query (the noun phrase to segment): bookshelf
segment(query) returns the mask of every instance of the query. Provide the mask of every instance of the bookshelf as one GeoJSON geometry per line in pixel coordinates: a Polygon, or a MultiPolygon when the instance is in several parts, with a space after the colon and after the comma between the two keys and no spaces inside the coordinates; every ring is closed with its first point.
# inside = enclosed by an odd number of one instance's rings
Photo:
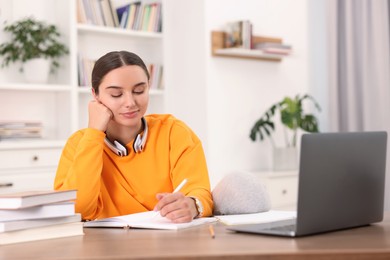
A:
{"type": "MultiPolygon", "coordinates": [[[[77,14],[78,0],[38,0],[32,7],[27,0],[0,1],[1,23],[5,20],[13,21],[24,17],[33,15],[40,20],[44,20],[56,25],[60,30],[63,42],[69,49],[69,54],[60,60],[60,67],[56,75],[50,75],[48,84],[32,84],[26,83],[17,65],[6,68],[0,70],[0,101],[2,108],[0,120],[32,120],[42,122],[43,127],[42,138],[26,139],[0,139],[0,188],[2,183],[7,183],[5,189],[0,189],[0,194],[4,192],[24,190],[26,187],[51,189],[58,161],[63,147],[67,139],[74,131],[87,126],[88,118],[87,106],[92,97],[90,86],[79,86],[78,71],[78,62],[80,52],[87,58],[95,60],[109,51],[118,50],[126,50],[134,52],[140,55],[146,63],[159,64],[163,65],[165,70],[165,58],[163,44],[165,35],[161,32],[139,31],[122,28],[79,23],[77,14]],[[30,185],[34,179],[43,184],[38,186],[30,185]]],[[[165,113],[165,89],[150,89],[151,103],[147,113],[165,113]]],[[[133,1],[111,0],[114,8],[133,1]]],[[[143,0],[142,4],[149,4],[157,1],[143,0]]],[[[165,0],[157,0],[160,4],[165,5],[165,0]]]]}
{"type": "MultiPolygon", "coordinates": [[[[282,60],[283,56],[275,54],[270,54],[264,53],[260,50],[239,48],[225,48],[224,44],[225,42],[226,33],[222,31],[211,31],[211,46],[212,56],[219,57],[246,59],[262,60],[267,61],[279,62],[282,60]]],[[[268,42],[283,43],[281,38],[268,37],[258,36],[252,36],[252,40],[254,44],[259,43],[268,42]]]]}

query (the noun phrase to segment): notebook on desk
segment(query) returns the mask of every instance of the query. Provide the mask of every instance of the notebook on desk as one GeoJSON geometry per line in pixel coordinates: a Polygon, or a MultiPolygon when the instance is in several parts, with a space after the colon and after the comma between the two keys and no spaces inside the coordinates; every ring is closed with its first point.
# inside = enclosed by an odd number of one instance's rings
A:
{"type": "Polygon", "coordinates": [[[288,226],[265,226],[261,224],[256,224],[232,226],[226,229],[238,232],[296,237],[368,225],[383,220],[385,181],[387,132],[355,132],[353,133],[327,133],[303,134],[301,141],[297,210],[297,217],[293,224],[288,226]]]}
{"type": "Polygon", "coordinates": [[[152,211],[146,211],[148,212],[143,212],[120,216],[91,221],[84,222],[84,227],[89,228],[99,227],[100,228],[125,228],[152,229],[173,230],[177,230],[196,226],[214,222],[218,220],[213,217],[204,217],[195,219],[190,222],[182,223],[174,223],[168,219],[161,216],[158,212],[152,211]]]}

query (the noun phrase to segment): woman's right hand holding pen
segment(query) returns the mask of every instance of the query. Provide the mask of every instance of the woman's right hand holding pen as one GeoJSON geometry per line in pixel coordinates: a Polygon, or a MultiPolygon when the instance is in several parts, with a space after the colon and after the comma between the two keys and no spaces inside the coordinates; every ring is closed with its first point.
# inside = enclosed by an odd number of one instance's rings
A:
{"type": "Polygon", "coordinates": [[[174,223],[178,223],[191,222],[194,217],[198,214],[195,204],[194,200],[192,198],[184,196],[180,191],[185,184],[187,183],[187,179],[184,179],[175,189],[172,193],[158,193],[156,196],[159,202],[157,204],[154,209],[154,211],[159,211],[160,215],[169,219],[174,223]]]}
{"type": "Polygon", "coordinates": [[[97,129],[104,132],[108,129],[107,128],[109,122],[113,117],[112,111],[103,104],[97,100],[94,99],[89,102],[88,110],[89,112],[89,116],[88,127],[91,128],[97,129]]]}
{"type": "Polygon", "coordinates": [[[169,219],[175,223],[180,223],[191,222],[193,218],[197,215],[197,210],[193,199],[189,197],[184,196],[181,192],[176,192],[172,193],[159,193],[155,196],[159,201],[155,207],[154,211],[159,211],[161,216],[165,217],[169,219]]]}

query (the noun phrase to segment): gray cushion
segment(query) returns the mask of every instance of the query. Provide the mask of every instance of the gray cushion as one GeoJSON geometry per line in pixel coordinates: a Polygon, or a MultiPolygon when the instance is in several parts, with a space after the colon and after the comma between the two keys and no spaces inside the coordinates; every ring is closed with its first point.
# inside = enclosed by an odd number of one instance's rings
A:
{"type": "Polygon", "coordinates": [[[253,174],[238,172],[236,173],[231,173],[225,176],[216,186],[212,191],[212,193],[214,204],[214,215],[219,215],[242,214],[264,212],[270,210],[271,205],[267,189],[257,176],[253,174]]]}

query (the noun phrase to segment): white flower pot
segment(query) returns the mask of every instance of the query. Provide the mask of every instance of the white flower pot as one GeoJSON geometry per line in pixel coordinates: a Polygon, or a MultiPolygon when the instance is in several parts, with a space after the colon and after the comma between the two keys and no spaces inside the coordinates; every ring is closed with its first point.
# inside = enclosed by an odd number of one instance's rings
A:
{"type": "Polygon", "coordinates": [[[42,58],[36,58],[25,62],[23,66],[25,80],[29,83],[47,83],[50,71],[50,60],[42,58]]]}
{"type": "Polygon", "coordinates": [[[294,170],[298,168],[298,161],[297,148],[295,147],[277,147],[279,148],[274,148],[273,153],[273,170],[277,171],[288,170],[294,170]]]}

